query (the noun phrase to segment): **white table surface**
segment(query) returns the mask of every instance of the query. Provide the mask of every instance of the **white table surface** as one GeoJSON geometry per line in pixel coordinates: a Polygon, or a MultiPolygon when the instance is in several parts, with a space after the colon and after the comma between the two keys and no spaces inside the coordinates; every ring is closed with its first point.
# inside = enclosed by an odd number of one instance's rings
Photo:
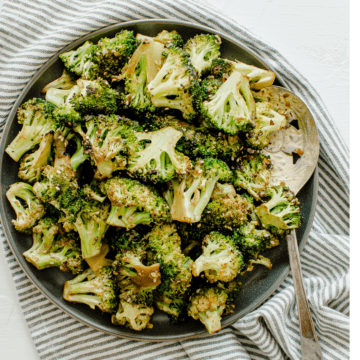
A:
{"type": "MultiPolygon", "coordinates": [[[[207,1],[234,19],[239,23],[281,52],[311,83],[319,93],[327,107],[348,147],[350,142],[349,117],[349,34],[348,28],[349,18],[349,5],[347,1],[329,0],[256,0],[250,1],[228,0],[209,0],[207,1]]],[[[22,359],[31,360],[39,358],[34,347],[15,292],[15,288],[5,261],[2,245],[0,245],[0,359],[17,360],[22,359]]]]}

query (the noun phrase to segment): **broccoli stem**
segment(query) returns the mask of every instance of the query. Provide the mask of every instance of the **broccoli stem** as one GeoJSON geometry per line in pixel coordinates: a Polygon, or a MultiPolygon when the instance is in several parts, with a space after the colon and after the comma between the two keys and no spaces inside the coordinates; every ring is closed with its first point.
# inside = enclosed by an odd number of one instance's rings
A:
{"type": "Polygon", "coordinates": [[[143,224],[150,225],[152,220],[149,212],[136,212],[137,207],[129,207],[127,208],[123,206],[118,206],[112,205],[110,213],[107,222],[110,225],[119,227],[123,227],[129,229],[134,227],[139,224],[143,224]]]}
{"type": "Polygon", "coordinates": [[[214,311],[206,311],[206,313],[199,313],[199,317],[200,321],[204,324],[210,335],[217,331],[221,330],[221,315],[222,309],[218,308],[220,309],[218,309],[214,311]]]}

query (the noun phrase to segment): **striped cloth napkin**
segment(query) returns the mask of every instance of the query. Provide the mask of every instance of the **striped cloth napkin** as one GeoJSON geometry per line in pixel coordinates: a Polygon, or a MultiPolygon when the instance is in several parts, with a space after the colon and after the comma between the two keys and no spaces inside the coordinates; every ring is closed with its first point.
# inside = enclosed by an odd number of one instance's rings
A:
{"type": "MultiPolygon", "coordinates": [[[[307,103],[316,120],[321,142],[319,165],[319,195],[316,215],[311,233],[301,257],[306,291],[321,346],[325,359],[349,359],[349,153],[320,97],[304,77],[279,53],[204,1],[188,0],[113,0],[5,0],[0,17],[0,123],[2,127],[12,106],[20,92],[40,66],[63,47],[84,34],[111,24],[142,18],[164,18],[179,19],[205,25],[229,34],[269,61],[277,72],[284,78],[289,87],[307,103]]],[[[178,342],[153,343],[132,341],[114,337],[92,329],[74,320],[47,300],[28,279],[13,256],[1,228],[0,231],[3,244],[7,260],[19,297],[19,301],[36,348],[41,359],[189,359],[297,359],[301,359],[299,326],[292,277],[288,276],[281,286],[266,303],[234,324],[214,335],[178,342]]]]}

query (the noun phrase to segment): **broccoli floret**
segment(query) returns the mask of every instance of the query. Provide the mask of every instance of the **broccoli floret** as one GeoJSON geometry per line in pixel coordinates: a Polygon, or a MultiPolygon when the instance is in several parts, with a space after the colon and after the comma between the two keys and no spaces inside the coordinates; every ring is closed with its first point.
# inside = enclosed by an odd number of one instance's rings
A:
{"type": "Polygon", "coordinates": [[[209,100],[206,100],[202,102],[200,107],[204,125],[211,128],[215,128],[223,131],[229,134],[234,135],[240,132],[247,132],[255,126],[254,118],[256,109],[255,104],[249,85],[249,80],[238,71],[233,71],[223,84],[218,89],[214,95],[210,96],[209,100]]]}
{"type": "Polygon", "coordinates": [[[231,61],[227,60],[232,64],[235,69],[239,71],[248,78],[249,78],[250,84],[251,89],[258,90],[272,85],[275,79],[276,75],[273,71],[266,70],[250,65],[237,61],[231,61]]]}
{"type": "Polygon", "coordinates": [[[99,76],[105,79],[110,79],[112,75],[118,75],[123,67],[131,56],[136,48],[136,40],[133,31],[126,30],[122,30],[112,38],[103,38],[98,42],[97,47],[94,54],[94,62],[98,65],[99,69],[99,76]]]}
{"type": "Polygon", "coordinates": [[[64,69],[62,74],[60,77],[46,85],[42,90],[42,93],[46,93],[51,89],[55,89],[68,90],[72,88],[72,87],[76,85],[76,82],[73,75],[65,69],[64,69]]]}
{"type": "Polygon", "coordinates": [[[112,269],[109,267],[103,267],[95,274],[93,270],[89,269],[86,270],[81,274],[77,276],[72,280],[65,282],[63,293],[63,298],[70,302],[83,303],[89,305],[93,310],[97,306],[102,312],[115,313],[117,304],[116,293],[116,285],[112,277],[112,269]]]}
{"type": "Polygon", "coordinates": [[[21,160],[19,166],[19,170],[18,177],[21,179],[30,183],[34,183],[40,179],[42,169],[48,164],[51,157],[51,151],[53,139],[53,134],[50,132],[44,135],[43,135],[38,149],[33,152],[33,153],[25,155],[21,160]]]}
{"type": "Polygon", "coordinates": [[[182,49],[171,47],[166,50],[166,58],[163,65],[152,81],[148,84],[147,89],[153,104],[158,107],[176,109],[181,111],[184,118],[190,122],[193,121],[197,114],[196,108],[199,96],[199,84],[195,70],[192,66],[188,58],[182,49]]]}
{"type": "Polygon", "coordinates": [[[227,161],[234,160],[240,155],[243,144],[237,135],[232,136],[221,133],[214,135],[210,133],[206,129],[200,128],[186,122],[179,120],[172,116],[160,116],[152,114],[147,114],[145,126],[146,130],[155,131],[167,126],[170,126],[176,130],[182,132],[183,135],[176,144],[176,150],[177,150],[191,158],[204,157],[215,157],[227,161]]]}
{"type": "Polygon", "coordinates": [[[94,55],[98,47],[90,41],[86,41],[82,46],[75,50],[71,50],[71,51],[60,54],[59,57],[63,62],[65,67],[70,71],[74,73],[78,76],[83,78],[91,80],[96,78],[99,74],[99,68],[98,64],[94,62],[94,55]]]}
{"type": "Polygon", "coordinates": [[[17,112],[18,123],[22,125],[22,129],[11,143],[7,146],[6,151],[11,158],[16,161],[19,161],[22,156],[28,151],[32,149],[40,143],[44,135],[54,130],[56,126],[52,114],[54,107],[52,104],[41,99],[33,98],[20,106],[17,112]]]}
{"type": "MultiPolygon", "coordinates": [[[[217,183],[215,187],[211,196],[211,200],[217,200],[227,196],[234,196],[236,195],[236,191],[232,184],[224,183],[226,184],[217,183]]],[[[245,198],[248,200],[249,200],[247,197],[245,198]]]]}
{"type": "Polygon", "coordinates": [[[137,139],[134,132],[142,129],[137,122],[126,119],[113,114],[108,116],[100,115],[96,117],[88,117],[85,124],[86,130],[85,132],[79,124],[75,129],[81,136],[83,140],[84,150],[85,154],[90,155],[91,160],[97,169],[94,177],[97,179],[104,179],[111,176],[114,171],[120,170],[124,170],[127,162],[125,155],[130,152],[136,145],[137,139]]]}
{"type": "Polygon", "coordinates": [[[288,230],[297,228],[300,226],[301,220],[299,202],[292,191],[288,188],[282,185],[267,188],[264,192],[261,193],[263,200],[269,199],[268,201],[262,204],[255,209],[255,212],[264,227],[269,230],[275,235],[279,236],[283,236],[288,230]]]}
{"type": "Polygon", "coordinates": [[[111,320],[114,325],[123,325],[137,331],[141,331],[147,327],[151,328],[152,326],[150,323],[151,317],[154,311],[153,307],[142,303],[138,304],[130,303],[124,301],[120,301],[118,309],[116,314],[112,315],[111,320]]]}
{"type": "Polygon", "coordinates": [[[272,269],[272,264],[270,259],[263,256],[261,255],[256,256],[258,257],[248,260],[243,269],[241,273],[241,275],[243,275],[247,272],[249,272],[253,270],[254,266],[254,264],[259,264],[264,266],[268,268],[269,270],[272,269]]]}
{"type": "Polygon", "coordinates": [[[186,300],[192,277],[191,272],[192,260],[180,252],[180,245],[181,241],[176,229],[175,225],[165,225],[154,227],[147,235],[149,250],[148,256],[150,257],[150,261],[160,263],[161,277],[161,283],[157,288],[155,292],[155,304],[161,310],[167,313],[170,317],[171,321],[175,322],[183,320],[186,313],[186,300]]]}
{"type": "Polygon", "coordinates": [[[156,37],[153,37],[145,36],[141,34],[137,34],[136,39],[139,41],[149,41],[153,40],[153,41],[162,43],[164,46],[168,48],[172,46],[175,47],[179,47],[179,48],[183,47],[183,40],[179,33],[175,30],[170,31],[164,30],[162,32],[158,33],[156,37]]]}
{"type": "Polygon", "coordinates": [[[221,39],[218,35],[206,34],[201,34],[189,39],[184,46],[184,50],[189,57],[194,67],[197,71],[199,76],[210,70],[212,61],[220,56],[220,51],[221,39]]]}
{"type": "Polygon", "coordinates": [[[45,207],[42,203],[36,196],[34,190],[32,186],[26,183],[19,182],[11,185],[6,193],[6,196],[10,203],[16,214],[16,220],[12,220],[16,230],[23,233],[31,233],[32,229],[38,220],[42,218],[45,215],[46,211],[45,207]]]}
{"type": "Polygon", "coordinates": [[[59,129],[55,132],[54,139],[56,149],[54,166],[47,165],[42,172],[42,177],[44,177],[34,184],[34,191],[37,197],[46,203],[49,203],[64,214],[62,219],[60,219],[66,231],[73,230],[73,224],[79,211],[80,211],[83,202],[79,196],[78,185],[75,172],[71,167],[71,161],[70,156],[65,153],[66,149],[67,141],[64,137],[64,135],[59,129]]]}
{"type": "Polygon", "coordinates": [[[80,237],[82,254],[83,258],[86,259],[98,255],[100,252],[104,236],[109,226],[106,221],[109,214],[109,204],[101,203],[93,200],[85,204],[81,209],[76,218],[75,227],[80,237]]]}
{"type": "Polygon", "coordinates": [[[277,240],[270,232],[264,229],[259,230],[253,222],[249,222],[239,227],[234,233],[233,238],[234,240],[245,257],[249,258],[256,259],[259,253],[273,246],[277,240]]]}
{"type": "Polygon", "coordinates": [[[266,102],[260,102],[256,104],[256,109],[255,128],[246,134],[246,143],[251,147],[255,149],[262,149],[269,144],[269,136],[274,132],[282,129],[286,127],[287,122],[285,116],[281,115],[275,111],[271,109],[270,103],[266,102]]]}
{"type": "Polygon", "coordinates": [[[154,183],[161,182],[165,182],[170,180],[177,175],[184,175],[191,167],[191,163],[190,159],[181,153],[175,150],[176,143],[181,138],[182,133],[169,126],[160,130],[152,132],[136,132],[135,135],[138,141],[138,146],[132,152],[129,157],[127,170],[131,176],[139,178],[145,181],[150,181],[154,183]]]}
{"type": "Polygon", "coordinates": [[[150,95],[147,89],[149,82],[153,80],[160,69],[163,58],[164,45],[158,42],[156,42],[151,38],[144,37],[140,39],[141,43],[127,64],[122,70],[121,75],[117,77],[112,78],[117,81],[124,79],[125,81],[125,93],[121,95],[121,102],[124,107],[133,109],[138,113],[142,113],[146,111],[154,112],[156,110],[156,106],[152,103],[150,95]]]}
{"type": "Polygon", "coordinates": [[[239,164],[239,168],[234,170],[234,179],[233,183],[236,189],[242,189],[247,190],[249,194],[253,196],[256,200],[260,200],[260,192],[265,190],[269,183],[270,179],[270,175],[271,161],[269,157],[261,154],[245,155],[239,164]]]}
{"type": "Polygon", "coordinates": [[[69,101],[72,105],[75,111],[76,111],[83,115],[90,114],[111,114],[117,111],[117,103],[119,96],[118,92],[110,87],[109,83],[105,80],[99,79],[91,81],[80,79],[77,82],[78,90],[74,94],[69,101]]]}
{"type": "Polygon", "coordinates": [[[203,254],[193,263],[192,272],[193,276],[200,276],[200,273],[204,271],[206,277],[211,283],[217,281],[223,281],[228,282],[234,279],[240,271],[244,265],[243,256],[241,252],[237,248],[235,241],[229,236],[222,235],[218,232],[212,232],[204,238],[202,246],[203,248],[203,254]]]}
{"type": "Polygon", "coordinates": [[[77,243],[75,235],[68,234],[65,236],[59,235],[60,229],[58,225],[56,225],[57,219],[48,217],[41,220],[33,229],[33,246],[23,254],[27,261],[31,263],[39,270],[51,267],[57,267],[64,271],[70,271],[74,274],[77,274],[83,271],[84,267],[84,262],[81,256],[81,251],[77,243]]]}
{"type": "Polygon", "coordinates": [[[233,280],[229,282],[224,282],[220,281],[216,283],[216,287],[221,289],[225,291],[227,295],[226,306],[223,315],[227,315],[234,312],[235,306],[234,302],[241,289],[242,284],[239,276],[233,280]]]}
{"type": "Polygon", "coordinates": [[[90,185],[86,184],[80,189],[80,194],[83,199],[85,199],[85,201],[90,202],[91,200],[95,200],[101,203],[104,202],[107,197],[108,196],[102,196],[102,195],[99,189],[91,184],[90,185]]]}
{"type": "Polygon", "coordinates": [[[196,320],[200,320],[205,326],[210,335],[217,331],[221,330],[221,317],[224,312],[226,305],[228,295],[224,290],[216,287],[207,287],[203,288],[191,295],[191,299],[188,308],[188,315],[192,317],[196,320]]]}
{"type": "Polygon", "coordinates": [[[129,250],[134,250],[146,243],[144,243],[144,239],[145,233],[141,226],[139,226],[135,229],[127,230],[119,228],[109,230],[107,237],[109,240],[109,245],[114,251],[119,252],[129,250]]]}
{"type": "Polygon", "coordinates": [[[107,182],[101,184],[101,189],[108,197],[113,205],[107,221],[109,225],[124,227],[129,229],[139,224],[157,224],[170,221],[170,214],[169,207],[161,196],[152,188],[143,184],[136,180],[118,177],[110,178],[107,182]]]}
{"type": "Polygon", "coordinates": [[[202,228],[209,230],[216,230],[221,231],[222,229],[230,231],[234,230],[245,223],[247,220],[247,216],[251,210],[251,206],[248,202],[247,199],[237,194],[235,195],[230,195],[222,197],[219,199],[211,201],[206,207],[200,222],[201,226],[200,231],[202,231],[202,228]]]}
{"type": "Polygon", "coordinates": [[[231,180],[232,174],[229,168],[225,163],[218,159],[210,158],[206,158],[197,161],[193,170],[182,180],[173,180],[170,188],[166,197],[171,203],[171,215],[173,220],[192,223],[200,221],[202,213],[209,201],[217,181],[226,182],[231,180]]]}

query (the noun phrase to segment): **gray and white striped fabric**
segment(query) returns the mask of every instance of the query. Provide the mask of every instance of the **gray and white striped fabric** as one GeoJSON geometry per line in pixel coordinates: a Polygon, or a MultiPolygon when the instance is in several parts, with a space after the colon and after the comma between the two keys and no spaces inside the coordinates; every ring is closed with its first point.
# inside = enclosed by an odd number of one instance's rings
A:
{"type": "MultiPolygon", "coordinates": [[[[205,2],[193,0],[126,0],[5,0],[0,17],[0,121],[2,129],[10,110],[20,92],[40,66],[59,50],[78,37],[104,26],[120,22],[143,18],[164,18],[179,19],[202,24],[228,33],[271,62],[276,71],[283,77],[291,89],[304,99],[316,119],[321,141],[321,150],[319,164],[319,194],[317,211],[310,237],[301,257],[306,290],[317,331],[325,359],[349,359],[349,153],[321,99],[312,87],[283,56],[205,2]]],[[[209,359],[301,359],[299,326],[292,278],[289,275],[274,295],[266,303],[231,326],[212,336],[179,342],[159,343],[139,342],[121,339],[96,331],[74,320],[49,302],[28,279],[12,254],[1,228],[0,232],[6,256],[18,294],[20,303],[32,337],[41,359],[209,359]]]]}

